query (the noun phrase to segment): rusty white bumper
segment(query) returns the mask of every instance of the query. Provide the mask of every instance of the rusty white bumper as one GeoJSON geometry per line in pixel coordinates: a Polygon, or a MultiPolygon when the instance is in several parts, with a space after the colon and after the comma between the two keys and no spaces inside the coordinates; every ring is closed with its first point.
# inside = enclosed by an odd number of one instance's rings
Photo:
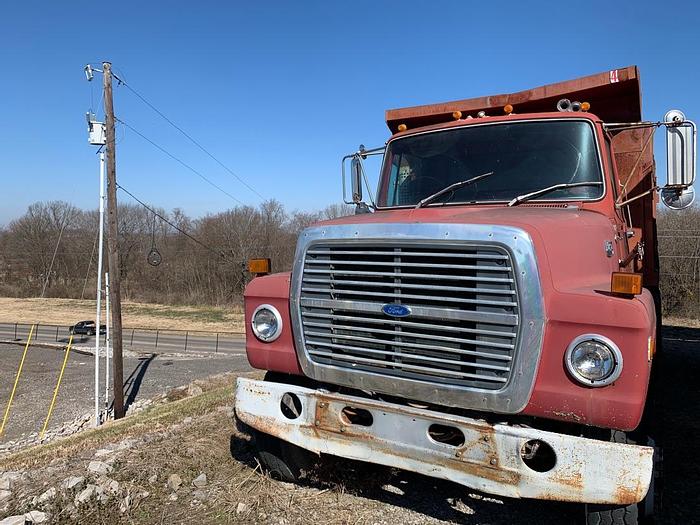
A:
{"type": "Polygon", "coordinates": [[[652,472],[653,448],[612,443],[502,424],[491,424],[473,419],[355,397],[328,393],[290,385],[239,378],[237,383],[235,407],[238,419],[259,431],[273,435],[311,451],[390,466],[452,481],[491,494],[515,498],[530,498],[589,503],[628,504],[640,501],[648,490],[652,472]],[[521,458],[521,450],[525,442],[534,438],[551,445],[556,455],[556,465],[547,472],[537,472],[528,467],[521,458]],[[428,434],[428,429],[433,423],[460,428],[465,437],[465,444],[456,447],[434,441],[428,434]],[[365,409],[373,415],[372,426],[351,425],[341,412],[346,407],[365,409]],[[281,412],[280,403],[284,393],[294,393],[301,402],[301,414],[295,419],[290,419],[281,412]]]}

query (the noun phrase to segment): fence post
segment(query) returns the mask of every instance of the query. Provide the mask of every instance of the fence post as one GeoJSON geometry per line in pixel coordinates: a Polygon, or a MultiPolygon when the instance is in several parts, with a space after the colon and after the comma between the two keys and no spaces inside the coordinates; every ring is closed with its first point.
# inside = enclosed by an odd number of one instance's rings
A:
{"type": "Polygon", "coordinates": [[[159,334],[159,330],[156,330],[156,334],[155,347],[157,350],[158,342],[159,334]]]}
{"type": "Polygon", "coordinates": [[[36,342],[38,342],[39,336],[39,324],[37,324],[36,327],[36,331],[35,336],[34,338],[36,342]]]}
{"type": "Polygon", "coordinates": [[[186,331],[185,345],[184,350],[185,351],[187,350],[188,338],[188,331],[186,331]]]}
{"type": "Polygon", "coordinates": [[[56,326],[56,331],[55,342],[58,342],[58,336],[59,330],[59,326],[56,326]]]}
{"type": "Polygon", "coordinates": [[[18,324],[16,323],[15,322],[14,333],[14,340],[17,340],[17,328],[18,324]]]}
{"type": "Polygon", "coordinates": [[[130,345],[132,348],[133,346],[134,330],[133,328],[132,331],[130,345]]]}
{"type": "Polygon", "coordinates": [[[219,336],[219,334],[217,331],[216,338],[216,342],[215,353],[218,353],[219,336]]]}

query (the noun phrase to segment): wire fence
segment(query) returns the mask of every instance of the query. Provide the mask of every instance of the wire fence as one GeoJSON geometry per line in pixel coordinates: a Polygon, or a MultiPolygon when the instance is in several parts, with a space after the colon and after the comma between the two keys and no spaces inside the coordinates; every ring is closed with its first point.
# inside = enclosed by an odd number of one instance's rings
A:
{"type": "MultiPolygon", "coordinates": [[[[137,351],[236,353],[240,353],[244,351],[242,339],[243,334],[234,332],[214,332],[198,331],[164,330],[141,328],[125,328],[122,332],[124,348],[137,351]]],[[[66,326],[43,324],[35,325],[32,341],[37,343],[66,345],[70,338],[70,329],[66,326]]],[[[32,325],[20,323],[0,323],[0,342],[21,342],[26,341],[32,325]]],[[[76,349],[88,347],[94,348],[94,336],[83,334],[74,334],[73,344],[76,349]]],[[[106,334],[102,333],[100,337],[100,348],[105,346],[106,334]]]]}

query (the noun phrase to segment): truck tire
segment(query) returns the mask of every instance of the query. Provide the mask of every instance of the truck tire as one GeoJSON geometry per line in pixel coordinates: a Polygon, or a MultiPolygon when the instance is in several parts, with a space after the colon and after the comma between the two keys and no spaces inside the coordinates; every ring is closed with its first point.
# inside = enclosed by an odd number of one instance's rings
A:
{"type": "Polygon", "coordinates": [[[297,483],[306,477],[313,469],[319,458],[313,453],[271,435],[252,429],[252,436],[254,440],[256,451],[256,456],[264,470],[273,478],[286,482],[297,483]]]}
{"type": "MultiPolygon", "coordinates": [[[[586,504],[584,508],[586,525],[644,525],[654,523],[654,518],[660,513],[662,472],[662,463],[661,450],[655,447],[653,472],[650,487],[646,497],[639,503],[623,506],[586,504]]],[[[621,431],[613,430],[609,440],[617,443],[634,444],[654,446],[655,444],[653,439],[643,434],[637,435],[621,431]]]]}

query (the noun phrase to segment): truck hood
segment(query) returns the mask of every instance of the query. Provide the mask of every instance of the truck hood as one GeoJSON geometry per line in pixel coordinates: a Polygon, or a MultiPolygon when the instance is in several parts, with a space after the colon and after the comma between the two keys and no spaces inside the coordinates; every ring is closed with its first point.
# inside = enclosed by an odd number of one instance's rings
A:
{"type": "Polygon", "coordinates": [[[554,204],[550,205],[493,206],[453,207],[388,210],[367,214],[355,215],[322,222],[318,226],[383,223],[429,223],[499,225],[520,228],[529,234],[535,246],[541,279],[559,291],[570,291],[602,286],[609,289],[610,274],[618,268],[618,260],[622,257],[615,242],[615,224],[610,218],[598,212],[574,207],[554,204]],[[606,250],[606,242],[612,243],[613,253],[609,256],[606,250]]]}

